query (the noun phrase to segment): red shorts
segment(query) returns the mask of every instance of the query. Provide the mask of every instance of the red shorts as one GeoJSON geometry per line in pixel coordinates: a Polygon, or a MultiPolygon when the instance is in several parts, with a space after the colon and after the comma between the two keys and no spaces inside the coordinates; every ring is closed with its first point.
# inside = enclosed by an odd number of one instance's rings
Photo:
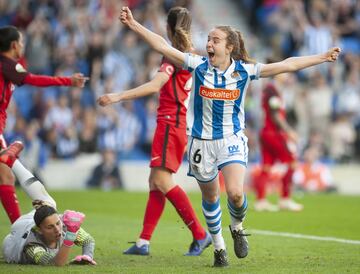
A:
{"type": "Polygon", "coordinates": [[[289,147],[289,143],[286,137],[282,134],[276,132],[270,131],[262,131],[260,134],[260,139],[262,158],[263,164],[273,165],[276,161],[280,161],[284,163],[290,163],[296,160],[295,151],[290,151],[289,147]]]}
{"type": "Polygon", "coordinates": [[[164,123],[158,121],[153,141],[152,146],[151,158],[150,167],[161,167],[166,168],[172,172],[176,173],[180,166],[181,165],[186,148],[187,143],[186,128],[178,128],[174,126],[164,123]]]}

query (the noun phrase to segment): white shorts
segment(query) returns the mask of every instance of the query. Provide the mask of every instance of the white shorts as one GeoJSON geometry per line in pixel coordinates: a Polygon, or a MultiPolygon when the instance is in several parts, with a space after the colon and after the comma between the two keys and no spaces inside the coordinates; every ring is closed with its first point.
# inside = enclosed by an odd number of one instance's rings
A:
{"type": "Polygon", "coordinates": [[[248,156],[248,147],[247,145],[248,139],[242,131],[238,132],[238,133],[222,139],[212,140],[206,140],[194,138],[191,136],[188,137],[188,152],[189,168],[188,175],[196,178],[200,182],[205,183],[214,180],[217,176],[219,171],[225,166],[232,163],[238,163],[247,166],[248,156]]]}
{"type": "Polygon", "coordinates": [[[12,224],[11,228],[11,232],[4,238],[3,243],[2,250],[3,248],[3,254],[4,258],[7,263],[20,263],[21,257],[23,250],[24,245],[26,242],[27,236],[29,235],[30,231],[35,224],[34,221],[34,217],[35,209],[29,213],[20,217],[16,222],[12,224]]]}

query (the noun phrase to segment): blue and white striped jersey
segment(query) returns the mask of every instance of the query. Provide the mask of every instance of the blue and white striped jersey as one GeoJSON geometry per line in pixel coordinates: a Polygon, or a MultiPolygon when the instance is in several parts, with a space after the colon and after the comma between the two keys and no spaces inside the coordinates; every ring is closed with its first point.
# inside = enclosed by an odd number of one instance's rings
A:
{"type": "Polygon", "coordinates": [[[187,114],[187,134],[196,138],[213,140],[227,137],[245,128],[245,124],[244,101],[247,88],[251,80],[258,79],[260,74],[261,64],[248,64],[241,61],[237,61],[233,60],[229,68],[225,72],[221,72],[210,64],[207,58],[205,57],[187,53],[184,68],[192,73],[193,82],[192,87],[187,114]]]}

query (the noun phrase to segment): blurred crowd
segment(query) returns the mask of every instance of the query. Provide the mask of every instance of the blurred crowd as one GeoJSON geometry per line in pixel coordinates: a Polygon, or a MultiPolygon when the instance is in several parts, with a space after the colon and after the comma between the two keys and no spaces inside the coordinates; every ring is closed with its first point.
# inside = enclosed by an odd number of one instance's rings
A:
{"type": "Polygon", "coordinates": [[[16,139],[22,140],[25,144],[24,161],[33,171],[44,166],[49,158],[71,159],[80,153],[88,153],[113,151],[119,158],[141,158],[148,157],[156,122],[157,96],[150,97],[105,108],[96,106],[96,98],[104,93],[119,92],[141,84],[150,79],[158,69],[161,61],[161,56],[148,48],[145,44],[140,42],[137,36],[123,27],[118,20],[121,7],[127,4],[133,11],[134,15],[141,23],[160,34],[166,35],[165,20],[167,12],[174,5],[190,6],[190,1],[160,0],[151,1],[135,0],[122,1],[116,0],[77,0],[69,1],[47,0],[0,0],[0,26],[14,25],[22,31],[26,42],[25,57],[21,61],[30,72],[38,74],[61,75],[70,75],[77,71],[89,76],[90,80],[84,89],[56,87],[38,89],[33,87],[25,86],[17,88],[8,111],[8,120],[5,132],[5,137],[9,143],[16,139]]]}
{"type": "MultiPolygon", "coordinates": [[[[257,49],[249,52],[263,60],[269,57],[276,60],[281,60],[290,56],[309,55],[321,53],[334,46],[340,46],[342,50],[340,61],[335,64],[326,64],[302,71],[296,74],[289,75],[283,85],[282,91],[285,101],[289,121],[295,127],[300,138],[300,156],[310,147],[317,146],[320,151],[320,158],[333,162],[345,162],[359,158],[360,152],[360,1],[354,0],[245,0],[237,2],[246,15],[250,33],[255,34],[258,43],[257,49]]],[[[253,136],[255,140],[258,127],[259,115],[257,109],[254,105],[258,104],[261,91],[261,85],[253,85],[252,90],[248,96],[248,116],[249,134],[253,136]]]]}
{"type": "MultiPolygon", "coordinates": [[[[141,84],[150,79],[157,70],[162,57],[148,48],[136,35],[124,28],[118,21],[119,10],[124,5],[129,6],[138,20],[148,28],[165,36],[165,20],[167,11],[174,5],[184,5],[194,13],[191,0],[122,0],[71,0],[67,1],[53,0],[0,0],[0,26],[15,25],[23,32],[26,43],[25,57],[22,61],[31,73],[55,75],[70,75],[75,72],[81,72],[91,78],[83,90],[75,88],[50,88],[40,89],[26,86],[18,87],[8,113],[8,121],[5,136],[9,142],[18,138],[25,143],[24,161],[31,169],[35,170],[45,165],[49,158],[71,159],[80,153],[113,152],[117,159],[138,159],[149,157],[151,143],[156,123],[157,95],[104,108],[98,107],[95,100],[100,95],[110,92],[119,92],[141,84]]],[[[307,70],[301,73],[288,76],[287,81],[284,85],[288,115],[301,138],[300,148],[303,152],[311,143],[321,147],[321,156],[334,161],[349,161],[360,155],[360,90],[359,75],[360,53],[360,1],[350,0],[310,0],[306,1],[292,0],[239,0],[239,14],[247,17],[247,28],[251,30],[251,41],[258,41],[254,47],[248,48],[251,55],[260,62],[271,56],[280,60],[289,56],[322,52],[334,45],[339,45],[343,51],[340,61],[332,66],[324,65],[315,70],[307,70]]],[[[250,87],[246,103],[252,162],[258,160],[257,133],[261,123],[261,115],[258,111],[262,86],[261,82],[250,87]]],[[[200,16],[194,16],[194,41],[199,40],[198,34],[206,41],[207,27],[200,16]]]]}

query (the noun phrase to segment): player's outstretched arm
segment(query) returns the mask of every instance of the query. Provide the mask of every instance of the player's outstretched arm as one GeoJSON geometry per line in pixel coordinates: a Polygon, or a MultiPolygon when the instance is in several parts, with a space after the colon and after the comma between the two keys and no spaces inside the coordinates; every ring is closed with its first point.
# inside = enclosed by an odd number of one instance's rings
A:
{"type": "Polygon", "coordinates": [[[260,73],[260,77],[269,77],[273,76],[277,74],[288,72],[294,72],[302,69],[320,64],[326,62],[332,62],[336,61],[341,51],[340,47],[336,47],[329,49],[326,53],[315,55],[298,57],[294,57],[288,58],[280,62],[268,64],[263,65],[260,73]]]}
{"type": "Polygon", "coordinates": [[[133,17],[132,13],[128,7],[123,7],[119,18],[121,22],[135,32],[152,47],[152,48],[166,57],[174,64],[178,66],[182,66],[185,61],[185,54],[169,45],[164,38],[157,34],[149,30],[136,21],[133,17]]]}
{"type": "Polygon", "coordinates": [[[23,84],[27,84],[29,85],[42,87],[55,86],[69,86],[80,87],[80,88],[84,87],[84,86],[86,82],[89,78],[84,76],[80,73],[75,73],[70,77],[59,77],[53,76],[39,75],[28,73],[24,79],[23,84]]]}
{"type": "Polygon", "coordinates": [[[159,91],[166,82],[168,81],[169,77],[166,73],[162,72],[158,72],[152,80],[142,85],[132,89],[119,93],[113,93],[105,94],[101,96],[97,99],[97,103],[101,106],[104,106],[126,100],[131,100],[142,97],[147,96],[159,91]]]}

